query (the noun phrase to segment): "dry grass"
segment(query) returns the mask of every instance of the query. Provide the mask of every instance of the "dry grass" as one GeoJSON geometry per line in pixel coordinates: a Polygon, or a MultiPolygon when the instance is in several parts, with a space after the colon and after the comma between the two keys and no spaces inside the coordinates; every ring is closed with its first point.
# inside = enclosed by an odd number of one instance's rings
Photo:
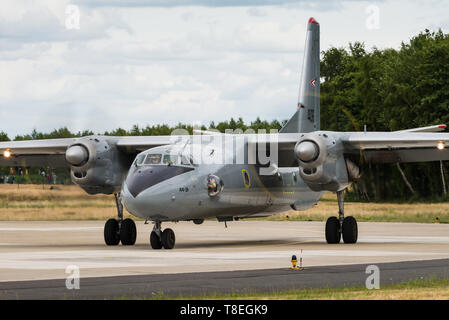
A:
{"type": "MultiPolygon", "coordinates": [[[[113,195],[89,195],[77,186],[57,186],[52,191],[48,185],[20,185],[0,184],[0,220],[14,220],[18,221],[37,220],[105,220],[116,215],[114,199],[113,195]]],[[[449,203],[424,203],[404,204],[382,203],[357,203],[345,202],[345,214],[354,216],[360,221],[403,222],[415,222],[430,223],[434,222],[436,216],[443,222],[449,222],[449,203]]],[[[288,215],[290,220],[305,221],[325,221],[330,215],[336,215],[338,208],[335,195],[328,193],[316,207],[304,212],[290,211],[268,218],[270,220],[285,220],[288,215]]]]}
{"type": "Polygon", "coordinates": [[[49,185],[20,185],[0,184],[0,220],[4,221],[11,220],[19,221],[40,220],[105,220],[116,215],[115,203],[113,195],[88,195],[82,189],[77,186],[56,186],[51,190],[49,185]]]}
{"type": "Polygon", "coordinates": [[[80,187],[73,185],[68,186],[58,185],[54,186],[52,191],[50,185],[43,185],[23,184],[19,185],[15,184],[0,184],[0,201],[55,201],[78,200],[106,200],[110,198],[113,199],[112,195],[108,196],[104,195],[87,195],[80,187]]]}
{"type": "Polygon", "coordinates": [[[259,299],[294,300],[449,300],[449,285],[442,285],[438,287],[420,288],[406,288],[388,289],[372,290],[362,289],[344,290],[340,291],[335,289],[304,290],[303,292],[294,292],[283,294],[277,297],[268,295],[266,296],[260,296],[236,297],[236,299],[254,300],[259,299]]]}
{"type": "MultiPolygon", "coordinates": [[[[209,300],[207,299],[240,300],[449,300],[449,279],[437,280],[417,280],[394,285],[384,286],[377,290],[370,290],[359,287],[339,288],[307,289],[291,290],[283,292],[244,294],[237,293],[226,295],[214,295],[195,297],[193,299],[200,299],[209,300]]],[[[167,299],[162,293],[159,297],[155,297],[155,299],[167,299]]],[[[177,299],[192,299],[191,297],[180,297],[177,299]]]]}
{"type": "MultiPolygon", "coordinates": [[[[345,202],[345,216],[355,216],[358,221],[395,222],[433,223],[437,217],[443,222],[449,223],[449,203],[403,203],[399,204],[391,203],[369,203],[345,202]]],[[[325,221],[330,215],[337,215],[338,211],[338,207],[336,195],[330,193],[325,195],[318,205],[304,212],[290,211],[268,218],[270,220],[285,220],[288,215],[290,220],[305,221],[325,221]]]]}
{"type": "MultiPolygon", "coordinates": [[[[293,291],[285,293],[267,294],[263,295],[233,296],[223,296],[222,299],[253,300],[449,300],[449,285],[445,284],[437,287],[421,288],[404,288],[372,290],[364,289],[323,289],[307,290],[293,291]]],[[[219,297],[210,297],[214,299],[219,297]]]]}

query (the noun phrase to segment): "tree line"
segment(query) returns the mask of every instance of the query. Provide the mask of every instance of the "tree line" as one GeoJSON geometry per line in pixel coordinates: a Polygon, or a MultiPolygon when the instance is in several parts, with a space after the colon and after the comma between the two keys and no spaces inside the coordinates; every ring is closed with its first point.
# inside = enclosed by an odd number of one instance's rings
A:
{"type": "MultiPolygon", "coordinates": [[[[376,48],[368,51],[362,42],[351,43],[348,49],[332,48],[322,54],[321,72],[324,82],[321,88],[322,118],[322,129],[336,131],[363,131],[365,124],[368,131],[393,131],[439,124],[449,124],[449,36],[441,31],[435,32],[426,30],[407,42],[403,42],[399,50],[391,49],[380,50],[376,48]]],[[[359,183],[355,185],[355,196],[369,200],[432,198],[446,196],[445,184],[448,168],[445,163],[433,162],[432,163],[373,165],[367,164],[362,165],[363,176],[359,183]]]]}
{"type": "MultiPolygon", "coordinates": [[[[425,30],[407,42],[403,42],[399,49],[366,49],[364,44],[360,42],[350,43],[348,48],[338,48],[334,47],[322,52],[321,63],[321,129],[333,131],[362,131],[366,125],[367,131],[393,131],[438,124],[449,123],[449,36],[440,30],[436,32],[425,30]]],[[[443,198],[446,196],[445,183],[448,177],[448,166],[444,163],[399,164],[372,164],[362,163],[362,178],[349,193],[354,199],[379,201],[393,199],[398,200],[443,198]]],[[[227,129],[258,130],[280,129],[287,121],[268,121],[257,118],[254,122],[246,123],[240,117],[236,120],[232,118],[228,121],[211,122],[208,128],[204,126],[200,129],[216,129],[223,132],[227,129]]],[[[129,135],[169,135],[175,129],[183,128],[192,133],[193,126],[180,123],[174,127],[165,124],[141,127],[135,125],[129,130],[120,128],[102,133],[106,135],[124,136],[129,135]]],[[[77,137],[92,135],[93,131],[87,131],[74,133],[65,127],[46,133],[34,131],[30,134],[14,137],[14,140],[43,139],[77,137]]],[[[0,140],[6,141],[10,139],[5,132],[0,132],[0,140]]]]}
{"type": "MultiPolygon", "coordinates": [[[[176,129],[182,129],[186,130],[192,135],[195,126],[179,123],[176,125],[172,126],[165,124],[151,125],[153,126],[148,125],[142,128],[137,125],[133,125],[131,129],[127,130],[122,128],[118,128],[114,130],[101,133],[97,133],[98,135],[113,136],[146,136],[169,135],[176,129]]],[[[228,129],[241,129],[244,131],[251,129],[256,131],[261,130],[265,130],[268,132],[272,129],[280,130],[287,120],[282,121],[274,120],[270,121],[262,120],[258,117],[256,120],[246,124],[241,117],[236,120],[232,118],[228,121],[222,121],[217,124],[213,121],[207,127],[203,125],[199,128],[202,130],[209,130],[213,129],[224,133],[228,129]]],[[[16,141],[27,140],[46,139],[69,138],[73,138],[94,135],[94,132],[90,130],[82,131],[75,133],[70,131],[66,126],[62,128],[53,130],[52,132],[48,133],[39,132],[35,129],[29,134],[15,136],[12,140],[16,141]]],[[[0,141],[11,141],[11,140],[6,133],[2,131],[0,134],[0,141]]]]}

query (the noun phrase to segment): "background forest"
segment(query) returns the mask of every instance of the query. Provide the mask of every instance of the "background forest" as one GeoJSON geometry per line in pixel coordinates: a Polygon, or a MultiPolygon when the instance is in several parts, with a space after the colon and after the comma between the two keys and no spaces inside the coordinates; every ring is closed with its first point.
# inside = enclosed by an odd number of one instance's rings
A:
{"type": "MultiPolygon", "coordinates": [[[[351,43],[348,48],[332,48],[322,52],[321,63],[321,129],[333,131],[362,131],[365,125],[368,131],[392,131],[438,124],[449,124],[449,35],[441,32],[432,32],[426,30],[404,44],[398,50],[392,49],[379,50],[375,48],[367,50],[362,42],[351,43]]],[[[377,165],[362,164],[363,177],[347,195],[354,200],[375,201],[395,200],[401,201],[446,199],[445,182],[448,178],[449,167],[447,163],[433,163],[377,165]]],[[[211,122],[209,128],[223,132],[227,129],[280,129],[285,122],[276,120],[270,121],[258,119],[247,124],[240,118],[231,120],[217,123],[211,122]]],[[[176,126],[160,125],[147,126],[142,128],[136,125],[129,130],[119,128],[110,132],[100,133],[107,135],[169,135],[175,128],[183,128],[192,131],[192,126],[180,123],[176,126]]],[[[0,131],[0,141],[77,137],[95,134],[90,131],[73,133],[64,127],[48,133],[34,131],[29,134],[12,138],[0,131]]],[[[40,168],[26,170],[24,167],[21,171],[29,174],[16,177],[18,182],[44,182],[40,168]]],[[[20,173],[20,168],[0,168],[0,176],[20,173]]],[[[68,170],[58,170],[58,177],[68,181],[68,170]]]]}

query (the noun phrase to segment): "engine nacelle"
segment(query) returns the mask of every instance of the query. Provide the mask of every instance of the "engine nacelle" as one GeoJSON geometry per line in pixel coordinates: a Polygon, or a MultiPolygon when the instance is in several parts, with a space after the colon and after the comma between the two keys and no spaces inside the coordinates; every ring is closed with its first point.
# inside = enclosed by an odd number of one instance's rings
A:
{"type": "Polygon", "coordinates": [[[338,137],[329,132],[315,132],[302,135],[301,139],[296,144],[294,151],[299,164],[299,169],[300,175],[304,182],[314,191],[330,191],[335,192],[343,190],[348,187],[350,183],[359,177],[359,171],[357,166],[349,160],[345,160],[343,146],[338,137]]]}
{"type": "Polygon", "coordinates": [[[72,181],[90,194],[99,194],[97,193],[111,194],[119,190],[122,182],[129,168],[130,160],[118,150],[112,138],[100,136],[93,136],[89,137],[84,137],[79,139],[66,150],[66,161],[70,164],[72,181]]]}

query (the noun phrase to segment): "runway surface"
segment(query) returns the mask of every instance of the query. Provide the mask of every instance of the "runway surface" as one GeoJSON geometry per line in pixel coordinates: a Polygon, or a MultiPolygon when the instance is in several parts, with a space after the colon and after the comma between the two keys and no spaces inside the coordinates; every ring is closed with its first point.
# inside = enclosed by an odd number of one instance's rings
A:
{"type": "MultiPolygon", "coordinates": [[[[331,287],[363,287],[369,274],[365,274],[367,265],[348,265],[346,266],[333,266],[311,267],[301,271],[293,271],[286,268],[280,269],[216,272],[161,275],[143,275],[108,277],[89,278],[81,279],[79,290],[66,290],[65,280],[43,280],[0,283],[0,299],[122,299],[170,297],[192,297],[217,294],[235,293],[277,292],[281,290],[331,287]]],[[[433,278],[449,278],[449,259],[439,260],[377,264],[380,271],[380,286],[406,281],[433,278]]]]}
{"type": "MultiPolygon", "coordinates": [[[[59,279],[54,281],[65,290],[66,267],[73,264],[80,268],[81,282],[86,285],[89,281],[96,283],[101,280],[88,278],[138,275],[143,276],[155,275],[155,283],[167,276],[176,278],[176,274],[195,274],[207,271],[214,280],[214,272],[243,271],[238,277],[243,283],[262,270],[275,275],[290,266],[290,259],[293,254],[300,256],[301,248],[304,267],[353,265],[358,264],[364,265],[406,261],[421,261],[449,259],[449,225],[439,224],[359,223],[359,243],[354,245],[327,245],[324,239],[324,223],[310,222],[291,222],[245,221],[228,223],[228,228],[217,222],[205,222],[202,226],[191,223],[163,224],[164,228],[169,227],[175,230],[177,242],[175,250],[152,250],[147,240],[153,226],[137,222],[138,234],[137,245],[130,247],[122,246],[110,247],[104,246],[103,233],[104,222],[90,221],[74,222],[0,222],[0,282],[13,281],[59,279]]],[[[144,287],[138,277],[130,281],[144,287]]],[[[36,285],[31,282],[23,282],[22,285],[36,285]]],[[[443,269],[447,261],[438,265],[443,269]]],[[[108,292],[102,291],[100,295],[108,292]]]]}

